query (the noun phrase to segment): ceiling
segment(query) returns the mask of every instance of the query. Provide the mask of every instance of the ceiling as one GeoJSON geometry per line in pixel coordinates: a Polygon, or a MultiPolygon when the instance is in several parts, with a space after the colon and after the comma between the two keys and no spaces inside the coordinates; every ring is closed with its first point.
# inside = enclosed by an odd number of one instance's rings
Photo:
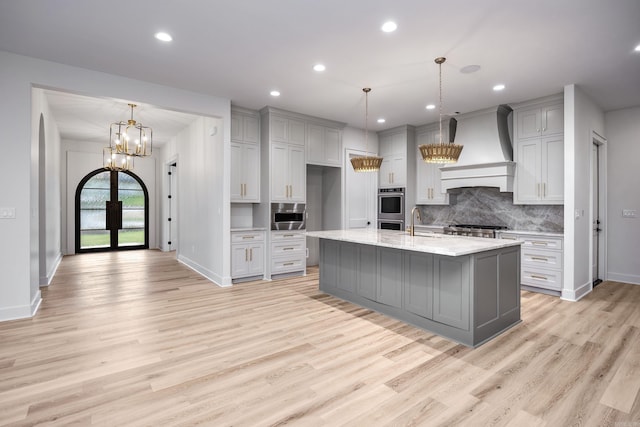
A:
{"type": "MultiPolygon", "coordinates": [[[[640,52],[633,51],[640,43],[640,0],[447,0],[347,0],[248,0],[228,1],[190,0],[157,2],[153,0],[66,1],[34,0],[7,1],[0,1],[0,50],[2,50],[230,99],[233,104],[258,110],[266,105],[344,122],[357,127],[365,126],[362,87],[369,86],[373,89],[369,96],[370,129],[380,130],[404,124],[418,125],[437,121],[437,110],[426,111],[426,104],[438,104],[438,68],[433,58],[447,56],[443,69],[444,114],[464,113],[504,103],[513,103],[561,92],[566,84],[576,83],[606,111],[640,105],[640,52]],[[169,31],[175,40],[164,44],[152,36],[158,31],[169,31]],[[379,30],[386,20],[395,20],[399,28],[391,34],[379,30]],[[481,66],[474,74],[459,71],[468,64],[481,66]],[[326,65],[326,71],[317,74],[312,68],[318,61],[326,65]],[[501,82],[507,88],[497,93],[491,88],[501,82]],[[277,99],[268,94],[275,88],[282,93],[277,99]],[[375,122],[379,116],[387,120],[383,125],[375,122]]],[[[96,138],[112,122],[129,117],[125,100],[100,100],[48,92],[50,103],[63,137],[96,138]]],[[[193,117],[141,105],[135,118],[154,129],[154,140],[164,140],[193,117]],[[172,123],[164,131],[156,128],[172,123]]]]}

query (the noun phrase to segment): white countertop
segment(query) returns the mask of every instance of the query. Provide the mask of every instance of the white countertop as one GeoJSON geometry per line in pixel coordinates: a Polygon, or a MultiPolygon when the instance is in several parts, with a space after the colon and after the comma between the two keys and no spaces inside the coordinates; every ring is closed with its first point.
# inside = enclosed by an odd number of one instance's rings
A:
{"type": "Polygon", "coordinates": [[[307,236],[390,248],[450,256],[460,256],[502,248],[520,245],[521,241],[499,239],[453,236],[440,234],[412,236],[405,232],[373,229],[358,229],[354,230],[308,231],[307,236]]]}
{"type": "Polygon", "coordinates": [[[507,234],[530,235],[550,237],[563,237],[563,233],[552,232],[530,231],[507,230],[499,230],[500,233],[507,234]]]}
{"type": "Polygon", "coordinates": [[[263,227],[246,227],[244,228],[231,228],[230,232],[241,232],[260,231],[264,231],[267,229],[263,227]]]}

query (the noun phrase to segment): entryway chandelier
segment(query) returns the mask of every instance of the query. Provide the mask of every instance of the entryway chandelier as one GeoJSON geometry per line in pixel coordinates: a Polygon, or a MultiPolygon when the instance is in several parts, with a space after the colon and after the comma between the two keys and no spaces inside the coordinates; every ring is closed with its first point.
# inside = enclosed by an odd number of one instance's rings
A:
{"type": "Polygon", "coordinates": [[[133,117],[133,110],[137,105],[130,103],[131,113],[131,117],[127,122],[121,121],[111,124],[110,129],[110,146],[116,153],[120,153],[132,156],[144,157],[152,155],[152,129],[137,122],[133,117]]]}
{"type": "Polygon", "coordinates": [[[122,153],[118,153],[111,147],[105,147],[103,150],[103,167],[109,170],[122,171],[129,171],[133,169],[134,163],[134,156],[122,153]]]}
{"type": "MultiPolygon", "coordinates": [[[[369,156],[365,155],[351,158],[352,165],[355,172],[374,172],[379,171],[383,158],[375,156],[369,156]]],[[[362,90],[365,94],[365,145],[366,149],[365,153],[368,153],[368,95],[372,88],[363,88],[362,90]]]]}
{"type": "Polygon", "coordinates": [[[455,144],[452,142],[448,143],[444,143],[442,139],[442,64],[446,61],[446,57],[439,57],[435,59],[435,63],[439,65],[439,143],[425,144],[420,145],[419,147],[423,160],[428,163],[436,163],[440,164],[457,162],[463,148],[462,145],[455,144]]]}

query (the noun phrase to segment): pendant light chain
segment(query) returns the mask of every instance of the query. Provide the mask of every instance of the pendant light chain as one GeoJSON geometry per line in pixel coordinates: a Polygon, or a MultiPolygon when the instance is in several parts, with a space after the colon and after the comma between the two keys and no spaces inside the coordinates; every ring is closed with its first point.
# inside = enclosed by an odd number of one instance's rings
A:
{"type": "Polygon", "coordinates": [[[440,144],[444,143],[443,142],[442,137],[442,62],[439,62],[439,136],[440,144]]]}
{"type": "Polygon", "coordinates": [[[368,155],[368,102],[368,93],[369,93],[371,89],[369,88],[364,88],[363,90],[365,93],[365,146],[366,150],[365,152],[365,156],[368,155]]]}

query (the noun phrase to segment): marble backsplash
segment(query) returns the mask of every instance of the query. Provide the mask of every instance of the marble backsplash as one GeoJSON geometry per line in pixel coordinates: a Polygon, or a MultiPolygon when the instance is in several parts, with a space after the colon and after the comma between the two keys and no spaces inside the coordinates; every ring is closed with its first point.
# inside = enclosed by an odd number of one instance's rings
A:
{"type": "Polygon", "coordinates": [[[502,193],[496,188],[480,187],[450,190],[450,205],[436,205],[420,206],[422,224],[427,225],[470,224],[495,225],[502,225],[512,230],[550,232],[563,232],[564,205],[513,205],[513,193],[506,192],[502,193]]]}

